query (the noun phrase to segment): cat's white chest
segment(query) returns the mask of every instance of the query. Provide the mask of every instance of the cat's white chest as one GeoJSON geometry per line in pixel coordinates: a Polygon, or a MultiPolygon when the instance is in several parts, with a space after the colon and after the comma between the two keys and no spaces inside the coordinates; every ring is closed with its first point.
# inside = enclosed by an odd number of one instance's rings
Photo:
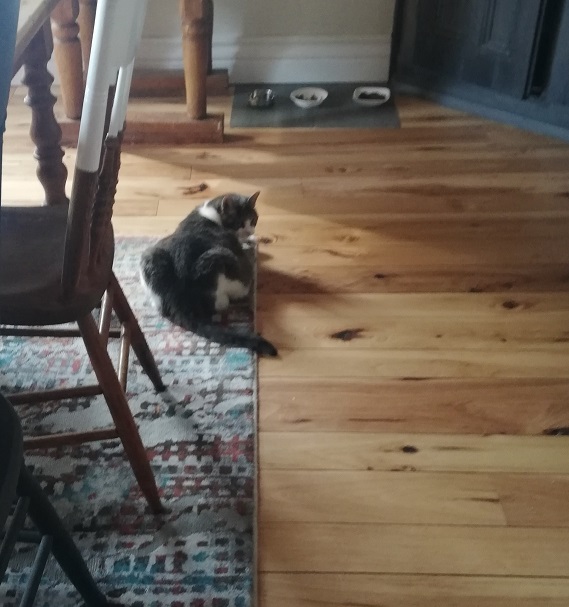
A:
{"type": "Polygon", "coordinates": [[[215,294],[215,307],[216,311],[220,312],[227,309],[230,301],[246,297],[249,291],[249,286],[242,283],[241,281],[228,279],[224,274],[220,274],[218,278],[215,294]]]}

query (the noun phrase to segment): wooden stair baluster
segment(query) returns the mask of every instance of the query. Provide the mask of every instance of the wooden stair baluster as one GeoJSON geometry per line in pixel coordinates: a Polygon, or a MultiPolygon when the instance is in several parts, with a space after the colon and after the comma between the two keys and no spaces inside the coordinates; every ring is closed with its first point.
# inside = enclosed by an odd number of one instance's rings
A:
{"type": "Polygon", "coordinates": [[[212,57],[213,41],[214,10],[214,5],[213,0],[204,0],[207,6],[206,12],[206,16],[208,33],[208,47],[207,76],[211,75],[213,72],[213,61],[212,57]]]}
{"type": "Polygon", "coordinates": [[[182,36],[187,112],[191,120],[200,120],[206,118],[207,112],[207,101],[206,88],[208,67],[210,19],[209,12],[212,5],[206,0],[180,0],[180,12],[182,24],[182,36]]]}
{"type": "Polygon", "coordinates": [[[51,86],[53,79],[47,68],[47,63],[52,51],[52,39],[49,24],[46,23],[29,44],[24,57],[24,74],[23,83],[29,90],[24,102],[31,108],[32,117],[30,131],[31,138],[36,146],[34,157],[38,162],[37,173],[38,178],[42,185],[45,193],[45,204],[49,205],[66,204],[68,200],[65,191],[65,187],[67,176],[67,170],[62,161],[64,154],[60,144],[61,140],[61,130],[54,116],[53,109],[56,99],[51,92],[51,86]]]}
{"type": "Polygon", "coordinates": [[[85,77],[87,73],[89,64],[91,49],[97,1],[95,0],[79,0],[79,10],[78,21],[80,29],[80,40],[83,62],[83,69],[85,77]]]}
{"type": "Polygon", "coordinates": [[[83,83],[83,72],[81,46],[78,36],[79,32],[79,26],[76,21],[79,13],[78,0],[61,0],[51,14],[51,24],[54,41],[54,55],[61,81],[61,88],[64,110],[67,117],[75,120],[80,118],[82,109],[84,88],[83,83]]]}

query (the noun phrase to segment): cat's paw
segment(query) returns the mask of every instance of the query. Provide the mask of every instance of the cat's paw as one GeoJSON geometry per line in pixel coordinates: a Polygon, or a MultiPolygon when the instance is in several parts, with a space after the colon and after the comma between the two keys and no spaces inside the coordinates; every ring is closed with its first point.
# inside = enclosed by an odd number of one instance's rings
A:
{"type": "Polygon", "coordinates": [[[254,249],[256,246],[257,242],[257,238],[253,233],[240,241],[243,249],[246,250],[254,249]]]}
{"type": "Polygon", "coordinates": [[[239,241],[244,250],[252,249],[256,246],[257,242],[257,237],[253,234],[247,230],[240,230],[239,241]]]}

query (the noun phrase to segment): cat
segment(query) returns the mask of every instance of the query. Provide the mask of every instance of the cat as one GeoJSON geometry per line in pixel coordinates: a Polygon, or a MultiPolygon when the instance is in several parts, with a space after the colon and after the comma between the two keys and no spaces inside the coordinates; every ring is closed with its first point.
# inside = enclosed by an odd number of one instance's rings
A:
{"type": "Polygon", "coordinates": [[[278,356],[277,349],[268,341],[259,335],[246,330],[222,326],[213,322],[213,315],[227,310],[231,301],[248,296],[254,277],[254,264],[245,250],[254,238],[253,234],[258,217],[255,205],[260,191],[249,197],[232,193],[217,197],[194,209],[178,226],[172,234],[162,239],[143,253],[140,265],[140,275],[143,286],[148,290],[151,298],[161,314],[175,324],[211,340],[225,345],[248,348],[264,356],[278,356]]]}

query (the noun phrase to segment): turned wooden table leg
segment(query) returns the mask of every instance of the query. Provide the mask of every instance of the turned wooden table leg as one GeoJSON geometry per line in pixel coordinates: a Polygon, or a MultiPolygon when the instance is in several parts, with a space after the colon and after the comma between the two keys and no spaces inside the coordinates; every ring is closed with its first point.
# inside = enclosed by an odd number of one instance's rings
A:
{"type": "Polygon", "coordinates": [[[51,86],[53,79],[47,68],[47,63],[52,52],[53,45],[49,23],[44,26],[33,38],[26,51],[24,59],[24,76],[23,83],[28,87],[28,94],[25,99],[25,103],[31,108],[32,116],[30,133],[32,140],[36,146],[34,157],[38,162],[37,174],[45,192],[45,205],[67,204],[68,200],[65,194],[65,187],[67,175],[67,170],[62,161],[64,153],[61,147],[61,130],[54,116],[53,109],[56,99],[51,92],[51,86]]]}
{"type": "Polygon", "coordinates": [[[207,113],[206,87],[209,58],[209,31],[210,13],[212,4],[207,0],[179,0],[182,29],[182,37],[187,109],[190,119],[198,120],[206,118],[207,113]]]}
{"type": "Polygon", "coordinates": [[[78,119],[81,115],[84,89],[83,84],[83,72],[81,46],[78,36],[79,32],[79,27],[76,21],[79,13],[78,0],[61,0],[51,14],[52,31],[54,42],[54,55],[61,81],[61,90],[64,108],[66,116],[71,119],[78,119]]]}
{"type": "Polygon", "coordinates": [[[83,58],[83,68],[85,75],[87,72],[89,63],[91,48],[94,25],[97,0],[79,0],[79,15],[78,19],[80,30],[80,40],[83,58]]]}

